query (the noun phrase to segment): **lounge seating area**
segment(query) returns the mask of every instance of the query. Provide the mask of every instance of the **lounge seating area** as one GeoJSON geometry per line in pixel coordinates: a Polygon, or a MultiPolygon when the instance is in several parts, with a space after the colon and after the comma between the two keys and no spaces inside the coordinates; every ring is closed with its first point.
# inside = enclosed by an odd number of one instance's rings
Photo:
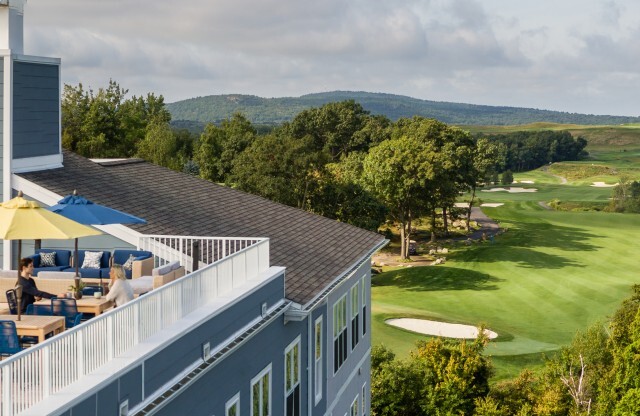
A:
{"type": "Polygon", "coordinates": [[[72,251],[64,249],[41,248],[36,250],[34,254],[28,257],[33,259],[34,265],[33,277],[35,277],[44,272],[75,272],[76,259],[79,266],[79,275],[83,278],[108,278],[110,266],[114,263],[123,265],[127,279],[136,278],[151,274],[154,264],[153,255],[150,251],[118,249],[114,250],[113,255],[110,251],[98,250],[78,250],[77,260],[73,255],[72,251]]]}

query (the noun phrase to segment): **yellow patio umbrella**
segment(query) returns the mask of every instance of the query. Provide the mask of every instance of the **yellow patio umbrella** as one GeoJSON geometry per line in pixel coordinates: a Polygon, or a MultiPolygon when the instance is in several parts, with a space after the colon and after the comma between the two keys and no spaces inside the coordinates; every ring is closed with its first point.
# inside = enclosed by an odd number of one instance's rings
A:
{"type": "Polygon", "coordinates": [[[0,238],[7,240],[38,239],[70,239],[103,234],[98,230],[81,224],[43,208],[36,202],[23,198],[21,191],[18,196],[0,204],[0,238]]]}
{"type": "Polygon", "coordinates": [[[0,238],[7,240],[18,240],[18,261],[21,256],[21,239],[75,239],[79,237],[98,235],[103,234],[99,230],[86,226],[43,208],[37,202],[24,199],[21,190],[17,197],[0,204],[0,238]]]}

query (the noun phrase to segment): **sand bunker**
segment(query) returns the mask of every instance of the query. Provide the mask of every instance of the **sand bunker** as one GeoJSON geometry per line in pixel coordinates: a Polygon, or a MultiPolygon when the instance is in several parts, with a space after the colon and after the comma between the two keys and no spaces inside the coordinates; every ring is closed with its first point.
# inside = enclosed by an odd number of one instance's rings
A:
{"type": "Polygon", "coordinates": [[[532,180],[521,180],[519,181],[515,181],[511,182],[514,183],[531,184],[536,183],[532,180]]]}
{"type": "Polygon", "coordinates": [[[481,207],[497,207],[502,206],[505,204],[503,203],[483,203],[482,202],[481,207]]]}
{"type": "Polygon", "coordinates": [[[454,203],[454,207],[459,208],[468,208],[468,206],[469,204],[465,202],[456,202],[458,203],[454,203]]]}
{"type": "MultiPolygon", "coordinates": [[[[475,339],[479,333],[476,327],[469,325],[445,323],[436,321],[408,318],[400,318],[398,319],[390,319],[385,321],[387,324],[423,334],[430,335],[452,338],[465,339],[475,339]]],[[[491,339],[497,338],[498,334],[492,331],[485,329],[485,334],[491,339]]]]}
{"type": "Polygon", "coordinates": [[[527,188],[515,187],[503,188],[499,187],[497,188],[493,188],[484,190],[483,188],[482,192],[494,192],[505,191],[511,193],[516,193],[533,192],[537,192],[537,188],[527,188]]]}
{"type": "Polygon", "coordinates": [[[618,183],[612,184],[607,184],[604,182],[593,182],[593,184],[589,186],[596,187],[614,187],[618,185],[618,183]]]}

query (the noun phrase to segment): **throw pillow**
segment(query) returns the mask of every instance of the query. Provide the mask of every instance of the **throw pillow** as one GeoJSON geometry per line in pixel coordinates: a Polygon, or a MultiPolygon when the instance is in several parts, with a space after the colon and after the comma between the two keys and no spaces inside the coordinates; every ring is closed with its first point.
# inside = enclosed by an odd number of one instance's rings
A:
{"type": "Polygon", "coordinates": [[[55,256],[56,252],[52,252],[46,253],[43,252],[38,254],[40,254],[40,267],[52,267],[56,266],[55,261],[55,256]]]}
{"type": "Polygon", "coordinates": [[[128,259],[123,265],[123,268],[126,270],[132,270],[132,264],[135,259],[134,255],[131,254],[128,259]]]}
{"type": "Polygon", "coordinates": [[[103,252],[96,252],[86,251],[84,256],[84,260],[81,268],[96,269],[100,269],[100,262],[103,252]]]}

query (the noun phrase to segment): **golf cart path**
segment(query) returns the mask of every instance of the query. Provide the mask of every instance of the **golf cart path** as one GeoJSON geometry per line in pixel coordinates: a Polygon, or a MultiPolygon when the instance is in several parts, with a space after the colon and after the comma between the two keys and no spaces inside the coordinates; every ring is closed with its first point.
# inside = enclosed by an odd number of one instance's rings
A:
{"type": "Polygon", "coordinates": [[[476,240],[482,238],[483,234],[487,237],[494,235],[500,230],[499,226],[497,222],[496,222],[485,214],[482,211],[480,207],[471,207],[471,220],[476,222],[480,228],[465,237],[464,239],[471,239],[476,240]]]}

